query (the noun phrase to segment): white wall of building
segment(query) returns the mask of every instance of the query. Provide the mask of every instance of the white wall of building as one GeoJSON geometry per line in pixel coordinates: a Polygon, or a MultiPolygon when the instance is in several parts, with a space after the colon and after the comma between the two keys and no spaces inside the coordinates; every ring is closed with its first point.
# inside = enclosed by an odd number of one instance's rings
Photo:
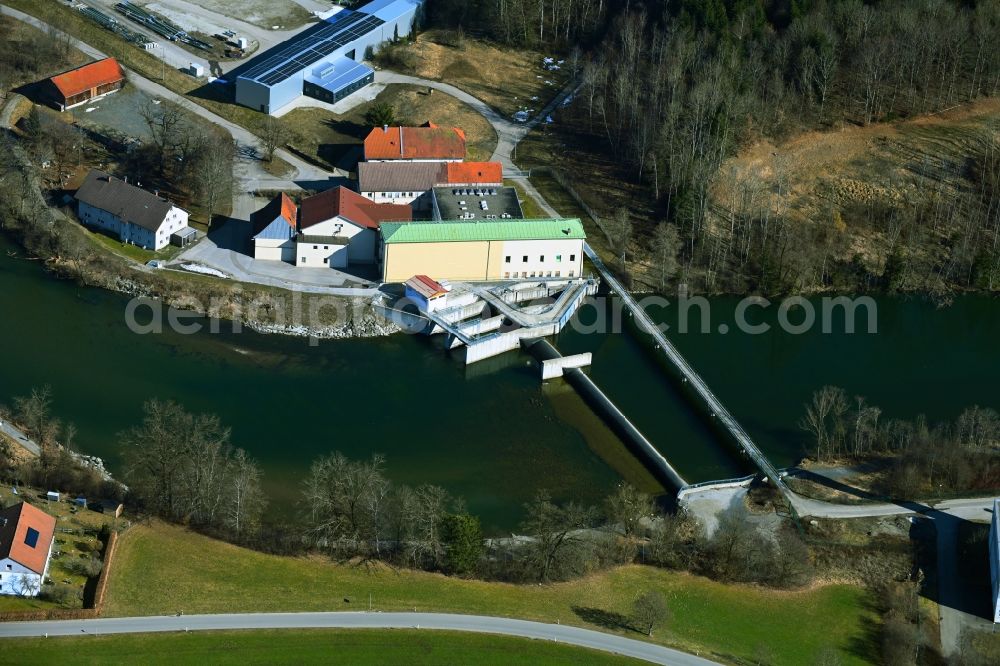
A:
{"type": "Polygon", "coordinates": [[[360,226],[342,217],[338,216],[311,226],[305,231],[308,235],[331,236],[343,237],[349,240],[348,251],[348,262],[374,264],[377,239],[377,234],[376,230],[360,226]]]}
{"type": "Polygon", "coordinates": [[[578,239],[555,240],[519,241],[505,241],[503,244],[500,273],[503,279],[542,277],[578,277],[582,275],[583,255],[583,241],[578,239]]]}
{"type": "Polygon", "coordinates": [[[122,221],[118,216],[112,213],[80,201],[78,207],[78,214],[81,221],[86,225],[100,228],[117,235],[120,240],[140,246],[146,249],[159,250],[169,244],[171,234],[188,225],[188,212],[173,206],[155,233],[142,227],[122,221]]]}
{"type": "MultiPolygon", "coordinates": [[[[0,594],[7,595],[35,596],[41,591],[42,577],[11,559],[0,560],[0,594]]],[[[47,560],[46,569],[48,565],[47,560]]]]}
{"type": "Polygon", "coordinates": [[[278,240],[280,239],[256,239],[254,242],[254,258],[261,260],[294,262],[295,258],[295,246],[294,239],[278,240]]]}
{"type": "Polygon", "coordinates": [[[304,242],[300,239],[295,245],[295,263],[296,267],[320,268],[346,268],[348,264],[348,246],[318,242],[304,242]]]}

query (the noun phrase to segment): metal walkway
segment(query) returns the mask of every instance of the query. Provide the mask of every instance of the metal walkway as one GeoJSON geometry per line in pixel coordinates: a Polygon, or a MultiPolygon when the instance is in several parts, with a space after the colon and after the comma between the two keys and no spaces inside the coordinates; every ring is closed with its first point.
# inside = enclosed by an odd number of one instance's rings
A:
{"type": "Polygon", "coordinates": [[[711,412],[713,417],[728,431],[759,469],[786,497],[789,491],[778,471],[757,447],[749,435],[736,420],[693,368],[639,306],[629,292],[623,287],[589,245],[585,242],[584,249],[587,256],[601,274],[609,288],[620,297],[628,308],[640,329],[652,336],[668,360],[682,375],[693,388],[711,412]]]}

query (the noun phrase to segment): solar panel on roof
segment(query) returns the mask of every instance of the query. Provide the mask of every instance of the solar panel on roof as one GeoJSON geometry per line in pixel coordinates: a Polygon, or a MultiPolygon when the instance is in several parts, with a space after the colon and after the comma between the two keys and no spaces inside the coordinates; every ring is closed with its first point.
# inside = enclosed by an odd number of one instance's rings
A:
{"type": "Polygon", "coordinates": [[[24,541],[26,545],[32,548],[36,548],[40,534],[36,529],[29,527],[27,530],[24,541]]]}
{"type": "Polygon", "coordinates": [[[295,42],[246,71],[240,78],[255,80],[265,85],[270,86],[277,84],[342,47],[369,33],[385,22],[380,18],[358,12],[343,11],[338,13],[332,21],[309,36],[295,42]]]}

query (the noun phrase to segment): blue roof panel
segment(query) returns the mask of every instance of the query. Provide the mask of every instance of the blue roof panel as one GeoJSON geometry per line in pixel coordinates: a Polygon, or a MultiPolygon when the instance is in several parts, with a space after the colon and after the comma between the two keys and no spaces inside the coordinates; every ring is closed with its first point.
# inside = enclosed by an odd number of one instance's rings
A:
{"type": "Polygon", "coordinates": [[[341,57],[331,62],[320,65],[306,73],[304,80],[331,92],[335,93],[347,86],[360,80],[375,71],[368,66],[345,57],[341,57]]]}
{"type": "Polygon", "coordinates": [[[283,217],[278,217],[262,230],[252,237],[253,239],[272,240],[287,240],[293,238],[296,232],[283,217]]]}

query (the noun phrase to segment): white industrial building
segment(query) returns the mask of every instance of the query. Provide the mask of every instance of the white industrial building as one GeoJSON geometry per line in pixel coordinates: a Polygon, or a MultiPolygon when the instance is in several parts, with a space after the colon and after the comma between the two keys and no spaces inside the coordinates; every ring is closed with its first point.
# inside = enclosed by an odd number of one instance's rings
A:
{"type": "Polygon", "coordinates": [[[237,103],[272,115],[304,94],[331,104],[374,81],[374,70],[361,62],[384,44],[409,35],[418,19],[424,0],[374,0],[355,10],[342,9],[283,44],[258,57],[236,76],[235,99],[237,103]]]}
{"type": "Polygon", "coordinates": [[[22,502],[0,510],[0,595],[13,595],[27,597],[37,596],[48,572],[54,538],[56,519],[43,511],[26,503],[22,502]]]}
{"type": "Polygon", "coordinates": [[[174,205],[164,198],[96,169],[90,171],[75,195],[78,206],[78,217],[84,225],[105,230],[115,235],[123,242],[133,244],[149,250],[160,250],[171,242],[183,246],[192,240],[197,233],[188,226],[188,212],[174,205]]]}

